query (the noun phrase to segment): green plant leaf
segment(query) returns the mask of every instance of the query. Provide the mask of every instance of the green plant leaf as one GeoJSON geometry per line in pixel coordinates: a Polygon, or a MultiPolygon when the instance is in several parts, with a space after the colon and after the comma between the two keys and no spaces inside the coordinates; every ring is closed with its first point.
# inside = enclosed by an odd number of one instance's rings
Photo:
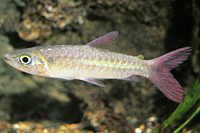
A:
{"type": "Polygon", "coordinates": [[[188,93],[185,97],[184,102],[179,104],[179,105],[176,109],[164,123],[159,127],[155,130],[154,129],[153,133],[156,133],[165,128],[169,125],[176,119],[181,115],[191,108],[196,102],[200,97],[200,74],[199,74],[195,83],[192,87],[188,93]]]}
{"type": "Polygon", "coordinates": [[[200,123],[199,125],[190,133],[195,133],[197,130],[198,129],[200,128],[200,123]]]}
{"type": "Polygon", "coordinates": [[[180,127],[176,129],[173,133],[178,133],[185,125],[186,127],[186,123],[187,124],[198,114],[200,110],[200,105],[197,109],[187,121],[183,123],[180,127]]]}

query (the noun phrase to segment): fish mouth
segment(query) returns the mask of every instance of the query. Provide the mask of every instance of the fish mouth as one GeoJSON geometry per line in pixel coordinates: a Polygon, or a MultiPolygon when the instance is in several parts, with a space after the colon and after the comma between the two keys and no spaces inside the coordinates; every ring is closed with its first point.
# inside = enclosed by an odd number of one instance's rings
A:
{"type": "Polygon", "coordinates": [[[16,58],[16,56],[9,53],[8,52],[5,56],[4,61],[11,66],[19,70],[21,70],[18,64],[18,63],[15,58],[16,58]]]}
{"type": "Polygon", "coordinates": [[[4,61],[8,63],[9,62],[11,62],[11,58],[10,58],[9,54],[6,54],[4,60],[4,61]]]}

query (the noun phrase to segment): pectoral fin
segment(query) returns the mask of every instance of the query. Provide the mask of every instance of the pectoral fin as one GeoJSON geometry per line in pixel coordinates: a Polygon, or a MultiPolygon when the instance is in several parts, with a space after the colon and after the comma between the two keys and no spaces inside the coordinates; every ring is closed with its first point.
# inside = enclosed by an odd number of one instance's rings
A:
{"type": "Polygon", "coordinates": [[[107,87],[100,81],[102,80],[96,79],[79,79],[81,80],[95,85],[103,87],[107,87]]]}

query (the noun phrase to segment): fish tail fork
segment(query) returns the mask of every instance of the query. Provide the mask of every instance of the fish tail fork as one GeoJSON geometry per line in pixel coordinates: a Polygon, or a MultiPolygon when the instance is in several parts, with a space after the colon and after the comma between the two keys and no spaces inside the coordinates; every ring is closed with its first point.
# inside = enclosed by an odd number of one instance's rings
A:
{"type": "Polygon", "coordinates": [[[184,47],[171,52],[152,60],[153,61],[152,70],[149,76],[149,78],[158,88],[161,91],[171,100],[180,103],[181,101],[182,103],[184,98],[183,94],[183,90],[181,86],[178,82],[170,72],[171,69],[175,68],[180,64],[187,60],[189,55],[191,54],[192,48],[190,47],[184,47]]]}

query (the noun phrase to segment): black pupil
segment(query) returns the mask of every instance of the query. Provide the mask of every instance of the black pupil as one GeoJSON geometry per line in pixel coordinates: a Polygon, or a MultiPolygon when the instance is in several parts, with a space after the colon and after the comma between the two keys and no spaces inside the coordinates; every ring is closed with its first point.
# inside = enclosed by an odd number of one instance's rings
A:
{"type": "Polygon", "coordinates": [[[26,63],[30,60],[26,57],[25,57],[21,60],[26,63]]]}

